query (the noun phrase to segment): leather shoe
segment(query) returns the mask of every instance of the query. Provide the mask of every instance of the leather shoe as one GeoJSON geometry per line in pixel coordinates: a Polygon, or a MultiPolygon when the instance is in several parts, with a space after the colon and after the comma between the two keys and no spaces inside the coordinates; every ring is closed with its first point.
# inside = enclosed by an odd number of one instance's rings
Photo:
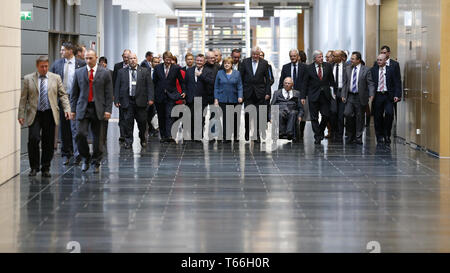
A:
{"type": "Polygon", "coordinates": [[[320,144],[321,142],[321,140],[317,139],[314,141],[314,144],[320,144]]]}
{"type": "Polygon", "coordinates": [[[70,158],[72,157],[64,157],[63,165],[69,165],[70,161],[70,158]]]}
{"type": "Polygon", "coordinates": [[[93,173],[99,173],[100,171],[100,164],[96,164],[94,165],[94,169],[93,173]]]}
{"type": "Polygon", "coordinates": [[[123,137],[119,137],[119,142],[121,143],[125,142],[125,138],[123,137]]]}
{"type": "Polygon", "coordinates": [[[51,175],[47,169],[46,171],[42,171],[42,177],[50,178],[51,176],[51,175]]]}
{"type": "Polygon", "coordinates": [[[147,145],[147,144],[144,140],[144,142],[141,142],[141,145],[144,149],[147,145]]]}
{"type": "Polygon", "coordinates": [[[350,139],[350,138],[345,141],[346,144],[350,144],[354,143],[354,139],[350,139]]]}
{"type": "Polygon", "coordinates": [[[82,160],[81,156],[80,156],[76,157],[76,158],[74,162],[74,165],[78,165],[76,166],[80,165],[80,164],[82,160]]]}
{"type": "Polygon", "coordinates": [[[28,176],[33,177],[37,175],[37,170],[33,169],[32,168],[28,176]]]}
{"type": "Polygon", "coordinates": [[[377,143],[382,144],[384,143],[384,138],[383,137],[379,137],[378,139],[377,137],[377,143]]]}
{"type": "Polygon", "coordinates": [[[125,149],[131,149],[132,146],[130,145],[132,144],[126,143],[124,146],[125,149]]]}
{"type": "Polygon", "coordinates": [[[355,140],[354,142],[359,145],[362,145],[363,144],[362,140],[358,139],[359,140],[355,140]]]}
{"type": "Polygon", "coordinates": [[[391,144],[391,140],[390,137],[386,137],[385,140],[386,145],[387,144],[391,144]]]}
{"type": "Polygon", "coordinates": [[[82,165],[82,171],[84,172],[88,171],[88,170],[90,166],[90,162],[88,161],[84,161],[82,165]]]}

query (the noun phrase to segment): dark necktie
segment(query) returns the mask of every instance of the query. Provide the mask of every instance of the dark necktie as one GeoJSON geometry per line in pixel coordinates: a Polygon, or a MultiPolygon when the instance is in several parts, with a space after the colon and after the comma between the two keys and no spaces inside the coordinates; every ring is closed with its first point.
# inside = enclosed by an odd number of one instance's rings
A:
{"type": "Polygon", "coordinates": [[[335,82],[337,87],[339,87],[339,64],[336,64],[336,69],[335,82]]]}
{"type": "Polygon", "coordinates": [[[132,84],[131,91],[131,96],[133,96],[134,97],[136,93],[136,69],[132,69],[132,82],[135,84],[132,84]]]}
{"type": "Polygon", "coordinates": [[[296,63],[292,64],[294,65],[292,79],[295,87],[295,85],[297,77],[297,67],[296,69],[297,64],[296,63]]]}

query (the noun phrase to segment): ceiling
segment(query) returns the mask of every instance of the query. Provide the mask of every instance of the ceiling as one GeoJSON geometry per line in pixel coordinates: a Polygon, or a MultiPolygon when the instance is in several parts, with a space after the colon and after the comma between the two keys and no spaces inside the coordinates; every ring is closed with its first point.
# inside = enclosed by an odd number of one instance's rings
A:
{"type": "MultiPolygon", "coordinates": [[[[175,8],[201,8],[201,0],[113,0],[113,5],[121,5],[123,9],[126,9],[140,13],[145,13],[154,14],[161,17],[175,17],[175,8]]],[[[312,5],[315,0],[287,0],[283,1],[265,0],[250,0],[251,6],[259,5],[260,6],[264,5],[263,3],[271,5],[277,5],[275,4],[284,5],[291,4],[298,5],[305,4],[312,5]]],[[[209,0],[210,3],[214,2],[226,5],[227,2],[244,2],[244,0],[209,0]]]]}

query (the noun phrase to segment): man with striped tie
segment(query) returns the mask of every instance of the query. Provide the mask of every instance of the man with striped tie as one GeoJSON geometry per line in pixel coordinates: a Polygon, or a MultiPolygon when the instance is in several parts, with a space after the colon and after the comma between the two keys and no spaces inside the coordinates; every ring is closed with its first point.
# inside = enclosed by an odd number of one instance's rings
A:
{"type": "Polygon", "coordinates": [[[386,65],[387,58],[385,54],[380,54],[377,59],[377,65],[371,68],[372,77],[375,84],[375,95],[373,103],[373,108],[375,128],[377,143],[381,144],[385,143],[390,145],[391,141],[390,137],[391,135],[394,111],[394,104],[401,100],[401,83],[396,78],[396,72],[394,68],[386,65]]]}
{"type": "Polygon", "coordinates": [[[345,103],[345,107],[344,114],[346,118],[346,129],[348,134],[348,138],[346,142],[348,144],[352,143],[363,144],[362,139],[364,124],[363,114],[367,105],[368,105],[369,99],[372,100],[375,94],[375,86],[369,69],[361,63],[361,53],[356,51],[351,54],[351,66],[346,66],[346,77],[344,77],[344,82],[342,90],[342,102],[345,103]]]}
{"type": "Polygon", "coordinates": [[[28,176],[36,176],[37,172],[41,171],[43,177],[51,177],[50,172],[50,165],[54,152],[55,126],[59,124],[60,116],[58,106],[58,98],[63,108],[65,118],[69,121],[71,109],[68,97],[63,85],[60,75],[49,72],[49,64],[48,57],[44,56],[40,56],[36,61],[37,72],[26,75],[24,79],[18,111],[18,120],[21,125],[25,125],[25,118],[27,122],[29,135],[28,142],[28,154],[31,170],[28,176]],[[41,141],[42,155],[40,155],[39,144],[41,141]]]}

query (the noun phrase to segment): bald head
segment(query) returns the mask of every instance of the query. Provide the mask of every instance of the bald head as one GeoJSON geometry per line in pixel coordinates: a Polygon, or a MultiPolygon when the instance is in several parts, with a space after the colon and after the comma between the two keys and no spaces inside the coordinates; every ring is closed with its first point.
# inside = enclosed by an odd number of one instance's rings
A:
{"type": "Polygon", "coordinates": [[[97,64],[97,55],[95,50],[90,49],[88,49],[85,55],[85,60],[87,65],[92,68],[97,64]]]}
{"type": "Polygon", "coordinates": [[[387,57],[386,54],[379,54],[377,58],[377,63],[379,67],[384,67],[386,64],[387,57]]]}
{"type": "Polygon", "coordinates": [[[291,77],[286,77],[283,82],[283,86],[286,91],[288,91],[292,90],[293,85],[293,81],[291,77]]]}
{"type": "Polygon", "coordinates": [[[135,53],[130,52],[129,57],[128,62],[131,68],[135,69],[137,66],[138,61],[137,56],[135,53]]]}
{"type": "Polygon", "coordinates": [[[216,63],[216,59],[215,52],[213,51],[208,51],[206,55],[206,60],[209,65],[212,65],[216,63]]]}

